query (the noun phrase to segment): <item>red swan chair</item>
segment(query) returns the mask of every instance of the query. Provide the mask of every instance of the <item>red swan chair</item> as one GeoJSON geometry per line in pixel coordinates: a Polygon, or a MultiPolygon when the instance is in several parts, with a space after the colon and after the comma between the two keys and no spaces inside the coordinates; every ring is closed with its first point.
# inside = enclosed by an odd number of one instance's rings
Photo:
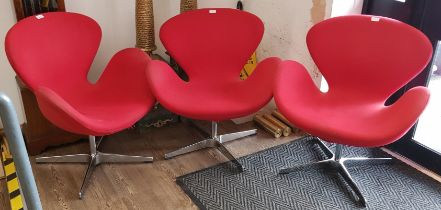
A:
{"type": "Polygon", "coordinates": [[[242,166],[222,144],[226,142],[250,135],[256,134],[256,129],[252,130],[228,134],[218,135],[217,130],[217,122],[223,120],[246,116],[260,110],[272,97],[272,90],[275,71],[280,62],[279,58],[269,58],[261,62],[251,76],[242,82],[239,77],[240,72],[249,57],[256,49],[262,38],[264,30],[262,21],[253,14],[234,9],[202,9],[185,12],[172,18],[162,25],[160,32],[160,37],[165,47],[171,55],[190,77],[188,82],[182,81],[166,63],[159,61],[153,61],[149,63],[147,71],[150,87],[159,102],[167,109],[182,116],[193,119],[212,121],[212,129],[211,138],[201,141],[165,155],[166,159],[205,148],[217,148],[242,171],[242,166]]]}
{"type": "Polygon", "coordinates": [[[375,17],[359,15],[333,18],[321,22],[312,27],[307,35],[307,45],[313,59],[329,85],[329,91],[325,93],[321,92],[314,84],[306,69],[300,64],[294,61],[284,61],[280,66],[277,76],[274,95],[276,103],[281,113],[285,115],[288,120],[314,137],[320,147],[329,158],[318,162],[281,169],[282,174],[305,169],[318,168],[329,166],[337,170],[355,193],[361,205],[366,205],[366,201],[346,168],[345,164],[367,162],[388,162],[389,158],[342,158],[342,145],[348,145],[362,147],[378,147],[394,142],[404,135],[415,123],[429,101],[429,90],[424,87],[415,87],[407,91],[400,99],[390,106],[385,106],[385,102],[393,93],[406,84],[422,71],[431,59],[432,51],[431,43],[423,33],[412,27],[396,20],[382,17],[375,17]],[[320,139],[337,144],[335,153],[330,150],[320,139]]]}
{"type": "Polygon", "coordinates": [[[103,136],[109,135],[130,127],[147,113],[155,101],[153,96],[150,92],[145,77],[145,69],[150,59],[145,53],[138,49],[131,48],[122,50],[114,55],[96,84],[91,84],[87,79],[87,74],[99,47],[101,36],[101,30],[98,24],[92,19],[83,15],[72,13],[55,12],[29,17],[21,21],[11,28],[6,37],[5,49],[10,63],[17,74],[36,96],[40,109],[45,117],[58,127],[77,134],[89,135],[90,154],[79,154],[49,157],[41,157],[36,159],[36,163],[80,162],[89,164],[79,194],[81,199],[86,186],[96,166],[103,163],[138,162],[151,162],[153,157],[132,156],[103,153],[97,150],[103,136]],[[95,136],[102,136],[99,140],[95,141],[95,136]]]}

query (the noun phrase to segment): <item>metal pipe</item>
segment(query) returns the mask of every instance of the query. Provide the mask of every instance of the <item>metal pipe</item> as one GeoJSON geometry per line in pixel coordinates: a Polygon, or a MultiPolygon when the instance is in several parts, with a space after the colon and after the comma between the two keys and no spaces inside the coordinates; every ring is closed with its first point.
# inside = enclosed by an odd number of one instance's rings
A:
{"type": "Polygon", "coordinates": [[[217,136],[217,129],[218,125],[217,122],[213,121],[212,122],[212,127],[211,136],[214,140],[217,136]]]}
{"type": "Polygon", "coordinates": [[[95,136],[90,135],[89,138],[89,145],[92,157],[93,156],[97,154],[97,152],[96,140],[95,136]]]}
{"type": "Polygon", "coordinates": [[[42,210],[41,202],[39,196],[28,155],[21,130],[20,128],[15,109],[11,100],[2,92],[0,92],[0,114],[4,129],[7,141],[13,157],[17,175],[20,185],[26,207],[30,210],[42,210]]]}
{"type": "Polygon", "coordinates": [[[336,144],[335,153],[335,161],[339,161],[341,159],[342,145],[340,144],[336,144]]]}

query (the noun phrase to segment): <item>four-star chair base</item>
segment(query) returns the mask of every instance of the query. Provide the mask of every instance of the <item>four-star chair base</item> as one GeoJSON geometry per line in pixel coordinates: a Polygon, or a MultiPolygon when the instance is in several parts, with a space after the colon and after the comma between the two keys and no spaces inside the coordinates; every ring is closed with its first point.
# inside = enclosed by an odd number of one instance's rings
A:
{"type": "Polygon", "coordinates": [[[350,167],[351,165],[370,164],[378,164],[391,163],[393,159],[391,158],[369,158],[365,157],[343,158],[341,157],[342,145],[336,143],[336,149],[335,153],[330,150],[319,138],[315,137],[316,142],[328,158],[328,159],[316,162],[299,165],[293,167],[281,169],[279,172],[281,174],[285,174],[297,171],[304,170],[319,169],[328,168],[332,169],[337,173],[339,173],[355,194],[358,200],[362,206],[366,207],[366,201],[358,187],[356,183],[348,172],[347,167],[350,167]]]}
{"type": "Polygon", "coordinates": [[[96,167],[102,163],[139,163],[152,162],[154,157],[136,156],[131,156],[125,155],[104,153],[97,151],[100,144],[103,138],[102,136],[98,141],[95,141],[95,136],[89,136],[90,154],[77,154],[60,156],[42,157],[36,158],[36,163],[88,163],[88,167],[79,193],[79,198],[82,199],[86,187],[90,179],[92,174],[96,167]]]}
{"type": "Polygon", "coordinates": [[[217,134],[217,122],[212,122],[211,137],[207,139],[201,141],[187,146],[172,152],[165,154],[165,159],[169,159],[179,155],[181,155],[207,148],[216,148],[233,163],[236,165],[237,169],[241,172],[243,171],[243,167],[238,161],[228,150],[223,144],[223,143],[227,142],[248,136],[257,134],[257,129],[255,129],[239,132],[220,135],[217,134]]]}

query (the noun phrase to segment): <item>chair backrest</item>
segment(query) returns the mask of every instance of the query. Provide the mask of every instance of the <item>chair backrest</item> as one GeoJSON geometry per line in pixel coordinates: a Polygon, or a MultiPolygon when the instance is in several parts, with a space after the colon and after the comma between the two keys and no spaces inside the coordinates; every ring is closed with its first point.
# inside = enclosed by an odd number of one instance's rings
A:
{"type": "Polygon", "coordinates": [[[98,49],[101,38],[101,30],[98,24],[92,19],[86,16],[80,14],[63,12],[53,12],[29,17],[20,21],[10,29],[6,36],[5,45],[6,54],[13,68],[26,85],[33,91],[41,85],[57,89],[70,86],[80,82],[87,83],[87,74],[98,49]]]}
{"type": "Polygon", "coordinates": [[[328,19],[317,24],[311,28],[307,35],[307,43],[310,53],[318,68],[328,82],[330,93],[335,90],[339,92],[356,93],[362,92],[367,94],[361,97],[379,100],[384,100],[407,83],[423,70],[431,59],[432,49],[431,43],[422,32],[402,22],[388,18],[363,15],[345,16],[328,19]]]}
{"type": "Polygon", "coordinates": [[[239,80],[239,75],[242,68],[247,60],[256,49],[262,39],[264,28],[262,21],[256,16],[250,13],[234,9],[221,9],[202,9],[189,11],[178,15],[170,19],[163,24],[160,31],[160,38],[169,53],[184,70],[189,76],[190,82],[198,80],[207,80],[214,82],[218,80],[233,79],[239,80]]]}

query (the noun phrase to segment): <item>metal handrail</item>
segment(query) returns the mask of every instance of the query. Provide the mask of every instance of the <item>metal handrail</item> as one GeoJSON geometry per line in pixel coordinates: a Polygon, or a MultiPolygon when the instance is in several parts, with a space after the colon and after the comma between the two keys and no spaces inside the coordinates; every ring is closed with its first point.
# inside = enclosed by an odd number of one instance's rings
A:
{"type": "Polygon", "coordinates": [[[5,135],[16,167],[16,171],[25,203],[24,204],[28,210],[42,210],[41,202],[39,196],[28,155],[21,130],[18,121],[16,112],[12,102],[8,96],[2,92],[0,92],[0,115],[4,128],[5,135]]]}

